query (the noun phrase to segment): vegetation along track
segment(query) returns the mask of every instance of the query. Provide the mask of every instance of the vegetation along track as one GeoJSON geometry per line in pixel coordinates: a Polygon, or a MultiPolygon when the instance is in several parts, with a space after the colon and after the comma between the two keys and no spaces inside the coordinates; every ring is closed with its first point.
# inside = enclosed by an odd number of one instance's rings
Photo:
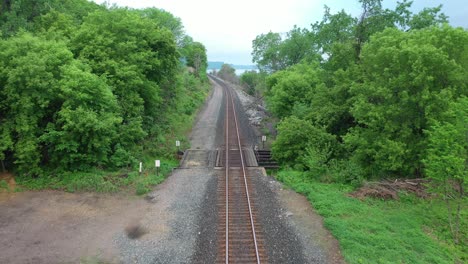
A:
{"type": "Polygon", "coordinates": [[[243,147],[242,142],[243,141],[235,108],[234,97],[230,88],[223,82],[215,80],[223,87],[226,101],[225,118],[225,139],[224,150],[222,161],[225,171],[224,175],[218,180],[218,210],[219,214],[218,233],[218,246],[217,263],[266,263],[266,258],[265,249],[263,245],[263,239],[259,225],[256,219],[256,214],[254,206],[254,201],[251,197],[254,189],[246,165],[245,158],[242,151],[243,147]]]}

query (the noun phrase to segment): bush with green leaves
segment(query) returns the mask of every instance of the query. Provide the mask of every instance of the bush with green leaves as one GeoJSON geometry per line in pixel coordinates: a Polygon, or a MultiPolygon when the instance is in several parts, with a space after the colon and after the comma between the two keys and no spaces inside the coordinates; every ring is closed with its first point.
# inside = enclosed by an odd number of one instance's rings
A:
{"type": "Polygon", "coordinates": [[[21,30],[26,30],[32,32],[40,32],[44,29],[50,33],[56,30],[63,32],[69,32],[69,22],[74,25],[79,25],[88,14],[98,10],[103,10],[105,6],[99,5],[91,1],[83,0],[50,0],[46,1],[28,0],[10,0],[2,1],[0,8],[0,30],[3,36],[13,36],[21,30]],[[54,23],[59,21],[55,19],[49,20],[53,17],[60,17],[60,21],[66,24],[54,23]]]}
{"type": "Polygon", "coordinates": [[[456,243],[464,243],[463,239],[460,234],[463,234],[467,227],[461,225],[461,219],[466,216],[463,207],[466,206],[466,195],[465,191],[468,187],[468,97],[463,97],[451,103],[443,121],[431,120],[431,128],[427,131],[429,144],[427,151],[427,157],[424,161],[425,169],[427,176],[432,179],[435,192],[439,194],[447,204],[448,214],[448,220],[451,232],[456,243]]]}
{"type": "Polygon", "coordinates": [[[173,153],[172,147],[161,147],[161,142],[169,142],[185,133],[195,110],[203,101],[206,91],[206,78],[205,74],[206,50],[202,44],[194,41],[184,34],[180,19],[163,10],[153,8],[141,10],[101,6],[85,1],[47,1],[47,3],[27,0],[4,3],[0,19],[4,38],[0,40],[0,140],[0,160],[6,169],[26,177],[101,169],[129,168],[145,155],[156,154],[166,158],[173,153]],[[191,77],[182,62],[185,58],[202,73],[191,77]]]}
{"type": "Polygon", "coordinates": [[[351,85],[352,102],[351,112],[357,124],[345,138],[346,145],[353,153],[353,158],[365,168],[369,174],[380,176],[391,174],[406,176],[419,176],[423,174],[423,162],[428,146],[427,135],[423,132],[430,127],[429,120],[444,120],[443,114],[450,102],[463,95],[468,95],[468,79],[466,61],[462,61],[468,51],[463,45],[468,42],[468,31],[445,26],[443,27],[403,32],[393,28],[373,36],[372,41],[364,46],[360,67],[360,78],[351,85]]]}
{"type": "Polygon", "coordinates": [[[223,64],[217,74],[217,76],[226,81],[228,81],[232,83],[236,83],[238,82],[238,78],[235,72],[235,70],[231,65],[227,64],[223,64]]]}
{"type": "MultiPolygon", "coordinates": [[[[272,146],[273,155],[275,159],[285,164],[299,168],[311,167],[310,163],[307,160],[307,153],[313,151],[321,153],[323,148],[329,148],[331,153],[337,143],[335,137],[327,132],[323,129],[315,126],[309,121],[300,119],[294,116],[292,116],[282,120],[278,125],[278,135],[272,146]]],[[[326,159],[330,158],[332,154],[327,152],[326,155],[326,159]]],[[[324,163],[328,160],[320,160],[320,163],[324,163]]]]}
{"type": "Polygon", "coordinates": [[[267,92],[267,101],[269,109],[278,117],[283,118],[292,115],[297,116],[301,118],[306,116],[307,112],[300,111],[299,109],[312,107],[311,102],[317,90],[324,85],[323,80],[323,73],[318,64],[314,64],[302,63],[294,66],[287,70],[278,72],[270,76],[267,80],[267,84],[269,88],[267,92]]]}
{"type": "Polygon", "coordinates": [[[245,91],[249,94],[253,96],[261,96],[261,95],[265,90],[265,84],[266,74],[264,73],[260,73],[254,70],[250,71],[247,71],[241,74],[240,79],[240,83],[243,87],[245,91]]]}
{"type": "Polygon", "coordinates": [[[139,143],[148,133],[155,124],[156,118],[167,105],[174,100],[174,86],[170,83],[175,77],[178,64],[176,47],[173,35],[168,29],[159,27],[149,19],[142,18],[138,12],[125,9],[111,9],[90,14],[73,37],[70,46],[79,59],[90,65],[93,73],[99,76],[105,76],[107,84],[112,87],[114,95],[118,98],[119,112],[123,119],[119,127],[118,135],[121,146],[134,152],[139,143]]]}
{"type": "MultiPolygon", "coordinates": [[[[424,175],[423,161],[427,148],[427,137],[424,130],[429,128],[429,119],[439,120],[450,102],[467,93],[467,68],[468,55],[466,30],[444,25],[448,18],[441,12],[441,6],[423,9],[418,15],[411,12],[411,2],[405,1],[398,3],[394,10],[383,8],[381,0],[359,1],[363,10],[360,17],[354,17],[343,11],[333,14],[326,6],[323,20],[312,24],[311,30],[295,28],[286,36],[271,32],[260,35],[253,42],[254,60],[262,71],[273,72],[266,80],[266,99],[268,108],[277,117],[284,119],[294,116],[336,137],[337,144],[332,148],[338,164],[349,162],[363,170],[366,178],[396,176],[411,177],[424,175]],[[282,47],[291,46],[291,53],[287,56],[281,53],[282,47]],[[289,60],[293,54],[302,59],[297,61],[289,60]],[[310,54],[303,58],[301,54],[310,54]]],[[[317,148],[309,151],[311,157],[319,156],[322,151],[317,148]]]]}
{"type": "Polygon", "coordinates": [[[0,57],[2,61],[0,65],[0,80],[2,103],[1,111],[4,123],[1,127],[0,150],[3,160],[6,152],[11,153],[9,159],[13,160],[20,172],[27,172],[31,174],[40,174],[42,164],[48,164],[48,166],[71,170],[87,168],[92,164],[96,165],[106,163],[111,150],[111,145],[116,139],[116,129],[122,118],[115,114],[118,108],[117,101],[110,88],[103,79],[91,73],[88,67],[75,59],[65,43],[45,40],[26,33],[0,42],[0,57]]]}
{"type": "MultiPolygon", "coordinates": [[[[339,144],[334,145],[333,150],[337,158],[347,160],[364,169],[364,174],[368,177],[386,177],[390,175],[408,177],[424,175],[423,161],[428,147],[427,135],[423,132],[431,127],[429,120],[444,120],[443,114],[450,102],[462,96],[467,96],[468,87],[467,66],[468,51],[464,43],[468,43],[468,33],[462,29],[444,26],[406,32],[393,28],[373,35],[372,41],[363,46],[360,62],[345,70],[339,69],[326,76],[327,71],[317,64],[303,63],[275,73],[267,78],[268,89],[266,94],[269,109],[278,117],[285,121],[291,117],[296,117],[304,121],[304,130],[308,131],[308,126],[321,127],[325,132],[335,136],[339,144]]],[[[288,161],[301,161],[305,151],[294,151],[299,157],[283,159],[279,153],[278,159],[288,161]]],[[[291,148],[288,144],[278,143],[274,152],[288,152],[291,148]]],[[[278,125],[278,140],[283,141],[281,133],[285,133],[285,125],[278,125]]]]}

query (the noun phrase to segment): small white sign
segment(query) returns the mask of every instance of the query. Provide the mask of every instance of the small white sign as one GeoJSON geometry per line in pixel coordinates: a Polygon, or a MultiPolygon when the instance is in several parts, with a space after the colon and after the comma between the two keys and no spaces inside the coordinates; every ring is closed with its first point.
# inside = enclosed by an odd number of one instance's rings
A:
{"type": "Polygon", "coordinates": [[[141,174],[142,170],[142,162],[140,162],[139,165],[139,171],[141,174]]]}
{"type": "Polygon", "coordinates": [[[160,167],[160,160],[155,160],[155,167],[160,167]]]}
{"type": "Polygon", "coordinates": [[[180,141],[178,139],[176,142],[176,146],[179,147],[180,145],[180,141]]]}
{"type": "Polygon", "coordinates": [[[262,136],[262,141],[265,142],[266,142],[266,136],[262,136]]]}

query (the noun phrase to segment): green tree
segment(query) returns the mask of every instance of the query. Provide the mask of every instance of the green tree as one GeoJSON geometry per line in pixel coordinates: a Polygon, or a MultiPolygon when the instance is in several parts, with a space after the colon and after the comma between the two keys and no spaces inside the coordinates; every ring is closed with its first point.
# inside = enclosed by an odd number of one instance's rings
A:
{"type": "Polygon", "coordinates": [[[268,32],[270,33],[258,35],[252,43],[252,49],[253,47],[252,56],[252,61],[256,63],[258,68],[262,71],[270,72],[274,72],[283,69],[285,69],[286,65],[284,59],[280,54],[280,49],[282,41],[280,34],[278,33],[268,32]]]}
{"type": "Polygon", "coordinates": [[[441,25],[445,23],[448,23],[448,18],[445,14],[441,13],[442,5],[432,8],[425,8],[417,14],[412,15],[412,16],[408,22],[407,25],[410,29],[419,29],[428,28],[428,27],[441,25]]]}
{"type": "Polygon", "coordinates": [[[9,1],[2,1],[2,6],[0,10],[0,29],[4,36],[11,36],[18,32],[21,29],[33,31],[35,27],[36,20],[40,17],[52,11],[66,14],[72,17],[75,24],[80,24],[85,16],[96,10],[102,10],[105,8],[93,2],[85,0],[49,0],[45,1],[27,0],[11,0],[9,1]]]}
{"type": "Polygon", "coordinates": [[[293,29],[288,32],[287,33],[285,38],[282,42],[280,46],[279,53],[282,58],[286,67],[292,66],[301,62],[305,60],[312,61],[316,61],[320,59],[318,53],[318,45],[316,44],[315,37],[309,30],[300,28],[294,25],[293,29]]]}
{"type": "Polygon", "coordinates": [[[138,144],[146,135],[155,133],[159,131],[156,125],[161,122],[165,109],[170,107],[177,97],[177,90],[174,84],[178,65],[178,55],[173,35],[169,30],[159,27],[149,19],[142,18],[139,12],[123,9],[112,9],[107,11],[99,11],[89,15],[71,40],[71,47],[80,59],[90,65],[94,74],[106,77],[107,84],[113,88],[113,93],[117,97],[123,119],[119,127],[118,135],[120,142],[115,148],[120,147],[119,154],[126,151],[130,154],[138,151],[138,144]]]}
{"type": "Polygon", "coordinates": [[[254,70],[251,71],[247,71],[240,75],[240,83],[248,94],[257,96],[257,97],[261,96],[264,92],[266,88],[266,75],[265,73],[261,73],[254,70]]]}
{"type": "Polygon", "coordinates": [[[306,113],[302,110],[310,108],[311,104],[311,99],[315,94],[316,89],[323,84],[322,77],[323,71],[318,66],[318,64],[300,64],[292,67],[287,70],[278,72],[270,76],[267,80],[267,87],[269,87],[267,91],[267,101],[269,109],[277,116],[281,118],[293,115],[304,117],[306,113]]]}
{"type": "Polygon", "coordinates": [[[195,72],[195,75],[198,77],[206,78],[206,71],[208,66],[206,50],[205,46],[202,43],[198,42],[192,42],[187,48],[186,46],[187,52],[186,58],[187,62],[187,66],[193,67],[195,72]]]}
{"type": "Polygon", "coordinates": [[[434,119],[439,120],[449,101],[467,93],[467,70],[459,62],[459,58],[454,57],[458,54],[466,54],[467,48],[460,50],[468,40],[468,33],[462,29],[454,29],[447,26],[440,28],[431,28],[426,30],[403,32],[393,29],[389,29],[373,37],[371,42],[363,48],[360,72],[361,78],[352,85],[351,91],[353,98],[353,103],[351,112],[358,124],[345,138],[346,143],[356,159],[366,168],[368,173],[380,176],[387,174],[394,174],[406,176],[422,174],[422,163],[427,147],[427,138],[423,131],[428,129],[428,119],[434,119]],[[456,54],[450,52],[458,47],[456,54]]]}
{"type": "Polygon", "coordinates": [[[319,59],[318,52],[318,46],[315,42],[314,35],[306,29],[304,29],[294,26],[294,28],[285,34],[287,35],[283,39],[280,34],[271,32],[257,36],[253,43],[253,53],[252,51],[253,60],[261,71],[269,72],[270,73],[285,69],[299,63],[304,60],[314,61],[319,59]]]}
{"type": "Polygon", "coordinates": [[[311,28],[312,28],[311,32],[314,36],[315,43],[320,51],[321,54],[326,54],[327,56],[331,56],[332,49],[335,44],[342,43],[347,43],[351,42],[354,38],[356,23],[357,19],[348,14],[343,10],[335,14],[330,14],[330,7],[324,6],[324,16],[322,21],[312,24],[311,28]]]}
{"type": "Polygon", "coordinates": [[[46,14],[41,16],[36,19],[34,26],[34,31],[36,34],[40,34],[44,36],[48,39],[53,39],[65,41],[69,41],[73,33],[77,30],[78,26],[74,22],[72,16],[52,10],[46,14]]]}
{"type": "Polygon", "coordinates": [[[312,124],[312,122],[298,118],[293,116],[284,119],[277,125],[278,135],[272,146],[272,150],[274,158],[284,164],[295,167],[299,169],[303,169],[310,164],[307,160],[307,153],[313,150],[318,151],[325,148],[332,147],[336,144],[336,140],[334,136],[328,133],[323,129],[312,124]]]}
{"type": "Polygon", "coordinates": [[[176,42],[178,47],[182,47],[184,38],[186,37],[184,27],[180,18],[176,17],[172,14],[162,9],[154,8],[147,8],[140,10],[136,10],[138,13],[139,11],[143,18],[146,18],[156,22],[159,26],[167,29],[171,31],[174,36],[176,42]]]}
{"type": "Polygon", "coordinates": [[[228,81],[232,83],[236,83],[238,82],[238,78],[235,72],[235,70],[231,65],[227,64],[223,64],[221,67],[221,68],[217,74],[217,76],[218,76],[224,80],[228,81]]]}
{"type": "Polygon", "coordinates": [[[29,35],[22,35],[21,37],[9,39],[1,42],[0,54],[2,63],[0,77],[0,87],[2,87],[3,115],[5,122],[1,127],[3,136],[2,153],[8,151],[12,157],[5,157],[11,160],[24,172],[28,170],[33,174],[41,173],[39,166],[42,159],[41,154],[42,147],[39,138],[49,119],[56,110],[55,105],[55,96],[60,74],[60,67],[64,64],[71,62],[74,57],[64,44],[55,44],[42,41],[29,35]]]}
{"type": "Polygon", "coordinates": [[[464,234],[466,229],[461,222],[463,206],[466,205],[466,196],[465,192],[468,182],[468,97],[462,97],[451,103],[442,121],[434,120],[430,120],[431,126],[427,131],[429,144],[428,142],[427,158],[424,161],[426,174],[433,180],[436,190],[446,202],[448,211],[448,222],[456,244],[463,242],[459,234],[464,234]]]}
{"type": "Polygon", "coordinates": [[[58,83],[60,87],[57,96],[62,103],[60,110],[56,113],[54,122],[48,123],[43,134],[39,138],[47,147],[48,165],[68,170],[86,170],[94,166],[109,166],[109,158],[112,153],[111,147],[117,140],[117,125],[123,121],[117,114],[118,110],[117,100],[103,78],[100,78],[89,72],[88,68],[77,62],[62,67],[62,78],[58,83]]]}
{"type": "Polygon", "coordinates": [[[0,158],[13,162],[20,173],[35,175],[41,174],[45,165],[62,169],[73,169],[106,163],[109,153],[110,145],[115,138],[116,124],[121,120],[114,114],[117,106],[110,89],[103,80],[91,74],[87,68],[73,58],[65,43],[45,40],[25,33],[19,36],[0,41],[0,58],[2,62],[0,66],[0,96],[2,100],[0,117],[3,122],[0,128],[0,158]]]}

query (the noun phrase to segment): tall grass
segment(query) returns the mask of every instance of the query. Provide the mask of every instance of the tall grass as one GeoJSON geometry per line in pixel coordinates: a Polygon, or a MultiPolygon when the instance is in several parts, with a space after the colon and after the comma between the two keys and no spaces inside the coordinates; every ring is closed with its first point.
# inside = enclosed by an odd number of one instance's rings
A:
{"type": "MultiPolygon", "coordinates": [[[[348,263],[468,263],[468,251],[465,244],[455,245],[448,230],[445,204],[438,200],[424,200],[402,192],[398,201],[392,200],[388,201],[368,198],[362,201],[346,195],[353,190],[352,186],[340,184],[325,184],[309,178],[301,172],[285,170],[278,173],[277,178],[298,192],[305,195],[319,214],[323,216],[325,225],[338,240],[345,259],[348,263]]],[[[463,211],[464,221],[462,226],[467,227],[467,212],[463,211]]],[[[467,230],[463,230],[462,236],[466,243],[467,230]]]]}

